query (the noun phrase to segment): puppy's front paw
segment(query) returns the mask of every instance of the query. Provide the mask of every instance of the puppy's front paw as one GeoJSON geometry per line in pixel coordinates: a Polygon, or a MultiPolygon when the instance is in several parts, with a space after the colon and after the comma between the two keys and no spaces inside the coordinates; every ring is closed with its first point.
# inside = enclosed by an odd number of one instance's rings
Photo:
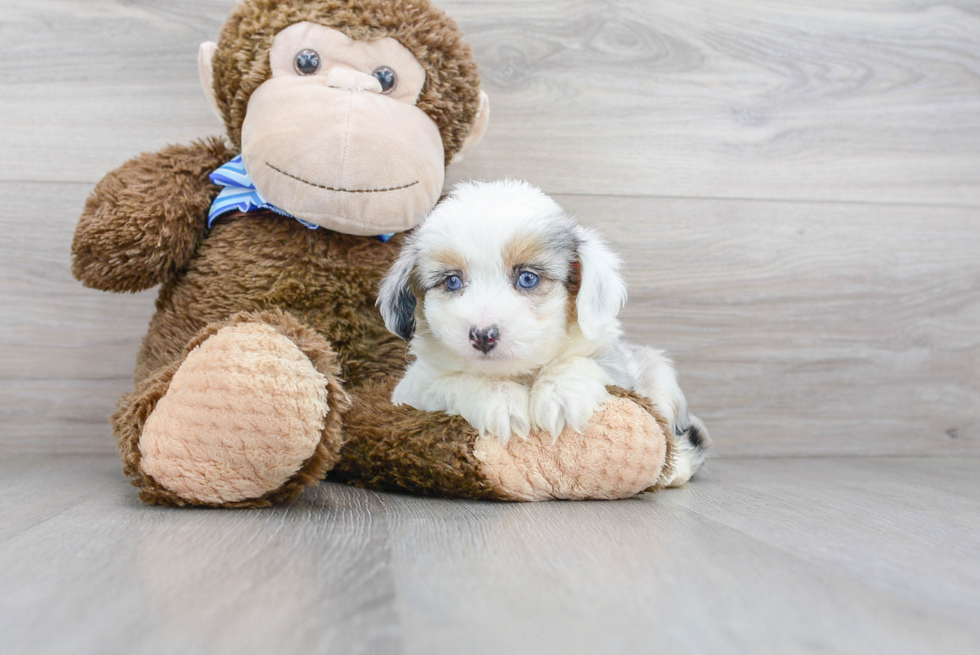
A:
{"type": "Polygon", "coordinates": [[[488,433],[498,437],[502,444],[506,444],[513,434],[525,439],[529,435],[531,424],[528,411],[529,399],[529,391],[526,386],[511,382],[504,382],[487,391],[484,398],[479,399],[472,419],[467,420],[482,433],[488,433]]]}
{"type": "Polygon", "coordinates": [[[588,424],[592,416],[610,397],[603,383],[597,379],[583,376],[545,376],[537,380],[533,386],[530,396],[530,415],[533,428],[545,430],[556,440],[566,425],[581,433],[588,424]]]}

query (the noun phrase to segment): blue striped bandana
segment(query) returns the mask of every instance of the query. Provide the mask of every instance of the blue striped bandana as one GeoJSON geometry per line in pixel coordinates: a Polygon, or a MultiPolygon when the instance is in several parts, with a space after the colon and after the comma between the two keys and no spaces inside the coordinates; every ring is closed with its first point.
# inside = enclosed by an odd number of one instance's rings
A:
{"type": "MultiPolygon", "coordinates": [[[[208,229],[218,217],[234,211],[246,213],[262,210],[269,210],[286,217],[292,218],[310,229],[318,229],[320,226],[295,217],[266,201],[257,190],[247,172],[241,154],[210,174],[210,179],[213,184],[224,187],[213,202],[209,212],[208,229]]],[[[385,242],[389,241],[395,234],[387,234],[376,237],[385,242]]]]}

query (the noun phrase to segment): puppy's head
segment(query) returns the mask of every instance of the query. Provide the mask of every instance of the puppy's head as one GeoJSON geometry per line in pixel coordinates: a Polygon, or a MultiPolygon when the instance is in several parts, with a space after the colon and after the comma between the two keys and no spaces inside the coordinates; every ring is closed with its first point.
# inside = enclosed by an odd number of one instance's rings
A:
{"type": "Polygon", "coordinates": [[[434,343],[463,370],[476,370],[498,375],[513,375],[534,370],[551,360],[568,341],[570,329],[578,328],[586,339],[597,340],[617,324],[616,317],[626,298],[625,284],[619,272],[619,261],[594,232],[575,223],[555,202],[538,189],[521,181],[463,183],[441,202],[409,238],[398,260],[383,281],[378,302],[388,330],[409,341],[415,335],[434,343]]]}

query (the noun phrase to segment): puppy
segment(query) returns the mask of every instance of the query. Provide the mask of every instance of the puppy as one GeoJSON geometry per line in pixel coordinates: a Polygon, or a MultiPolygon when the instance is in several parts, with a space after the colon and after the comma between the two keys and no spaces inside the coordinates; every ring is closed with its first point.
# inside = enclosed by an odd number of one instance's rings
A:
{"type": "Polygon", "coordinates": [[[704,425],[689,413],[671,362],[658,350],[625,343],[617,316],[626,301],[626,285],[620,273],[620,262],[594,231],[580,226],[540,190],[523,181],[460,183],[409,237],[397,261],[382,282],[378,304],[388,329],[410,343],[410,352],[415,358],[393,393],[392,403],[462,416],[482,434],[494,434],[505,444],[513,434],[525,438],[531,430],[542,429],[557,439],[565,427],[581,432],[609,397],[606,385],[617,385],[649,397],[672,424],[676,448],[674,487],[687,481],[701,466],[710,440],[704,425]]]}

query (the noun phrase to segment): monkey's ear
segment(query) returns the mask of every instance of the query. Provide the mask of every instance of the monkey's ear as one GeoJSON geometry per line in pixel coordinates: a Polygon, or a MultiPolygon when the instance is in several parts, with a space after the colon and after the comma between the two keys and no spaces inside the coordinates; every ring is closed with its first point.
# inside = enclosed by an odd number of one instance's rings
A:
{"type": "Polygon", "coordinates": [[[465,156],[481,142],[489,123],[490,115],[490,102],[487,94],[481,90],[480,93],[480,105],[472,130],[465,140],[460,150],[454,156],[451,163],[457,163],[463,160],[465,156]]]}
{"type": "Polygon", "coordinates": [[[626,283],[620,272],[621,263],[618,257],[608,247],[594,230],[578,226],[576,230],[579,241],[577,254],[581,269],[581,281],[576,302],[576,310],[580,328],[584,336],[590,340],[597,340],[605,327],[613,323],[626,301],[627,295],[626,283]]]}
{"type": "Polygon", "coordinates": [[[200,45],[198,57],[198,63],[200,79],[210,106],[217,117],[223,122],[224,120],[218,107],[214,91],[213,60],[214,55],[218,47],[216,43],[212,42],[205,42],[200,45]]]}
{"type": "Polygon", "coordinates": [[[413,337],[416,327],[414,314],[417,302],[411,278],[415,265],[415,249],[409,242],[402,250],[398,259],[382,281],[378,298],[376,304],[379,308],[387,329],[394,334],[407,341],[413,337]]]}

